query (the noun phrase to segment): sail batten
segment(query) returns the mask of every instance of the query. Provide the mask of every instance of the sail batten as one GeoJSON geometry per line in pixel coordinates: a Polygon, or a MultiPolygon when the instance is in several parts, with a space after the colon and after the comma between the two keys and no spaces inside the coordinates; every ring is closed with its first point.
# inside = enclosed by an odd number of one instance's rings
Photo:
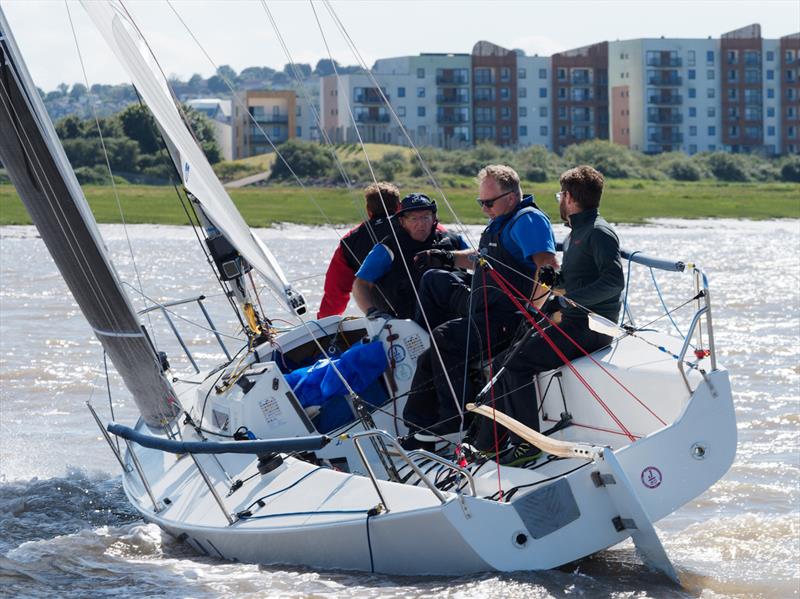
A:
{"type": "Polygon", "coordinates": [[[305,310],[305,303],[301,295],[293,289],[273,255],[260,239],[255,236],[240,214],[215,174],[184,120],[169,89],[168,83],[145,41],[122,7],[117,2],[98,2],[82,1],[84,8],[115,55],[122,64],[153,115],[168,143],[170,154],[181,177],[184,188],[198,201],[208,219],[249,264],[264,277],[271,288],[287,305],[293,313],[302,314],[305,310]]]}
{"type": "Polygon", "coordinates": [[[161,369],[160,362],[143,330],[128,297],[123,290],[91,212],[15,42],[4,14],[0,7],[0,159],[73,296],[133,397],[145,422],[150,428],[157,429],[171,422],[180,410],[174,391],[161,369]]]}

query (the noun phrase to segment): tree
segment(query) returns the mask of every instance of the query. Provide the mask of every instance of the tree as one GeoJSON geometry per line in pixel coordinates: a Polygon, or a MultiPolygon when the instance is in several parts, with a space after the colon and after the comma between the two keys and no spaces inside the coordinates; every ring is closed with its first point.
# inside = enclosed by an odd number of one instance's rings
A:
{"type": "Polygon", "coordinates": [[[75,139],[83,137],[83,124],[80,118],[75,115],[71,115],[62,119],[55,123],[55,128],[58,135],[61,140],[75,139]]]}
{"type": "Polygon", "coordinates": [[[710,171],[716,178],[723,181],[740,182],[748,181],[750,178],[745,163],[741,156],[720,152],[717,152],[707,155],[706,160],[710,171]]]}
{"type": "Polygon", "coordinates": [[[57,87],[58,91],[60,92],[62,96],[67,95],[68,89],[69,91],[69,86],[65,83],[61,82],[57,87]]]}
{"type": "Polygon", "coordinates": [[[289,84],[291,80],[285,73],[281,72],[277,72],[272,75],[271,82],[273,86],[285,86],[289,84]]]}
{"type": "Polygon", "coordinates": [[[220,148],[216,138],[216,131],[213,122],[203,114],[195,110],[188,106],[184,106],[184,110],[189,121],[192,130],[195,136],[204,152],[209,163],[214,164],[220,161],[222,157],[220,148]]]}
{"type": "Polygon", "coordinates": [[[187,86],[191,93],[198,93],[202,92],[205,87],[205,81],[203,77],[198,74],[192,75],[187,84],[187,86]]]}
{"type": "MultiPolygon", "coordinates": [[[[331,156],[323,147],[318,144],[296,140],[290,140],[278,147],[280,153],[298,177],[305,178],[318,178],[326,175],[333,163],[331,156]]],[[[270,176],[270,180],[279,180],[292,178],[293,176],[289,169],[280,158],[277,157],[270,176]]]]}
{"type": "Polygon", "coordinates": [[[304,63],[295,63],[293,66],[292,63],[286,63],[283,68],[283,72],[289,77],[293,79],[295,78],[295,68],[300,78],[306,78],[312,75],[312,69],[310,64],[304,63]]]}
{"type": "Polygon", "coordinates": [[[215,93],[220,93],[230,91],[225,81],[219,75],[214,75],[207,80],[207,87],[210,92],[215,93]]]}
{"type": "Polygon", "coordinates": [[[155,122],[149,111],[146,107],[134,104],[126,108],[118,114],[119,121],[126,136],[137,142],[142,153],[150,154],[158,152],[161,147],[160,136],[156,128],[155,122]]]}
{"type": "Polygon", "coordinates": [[[796,156],[788,157],[782,166],[780,172],[781,176],[781,180],[788,182],[800,182],[800,157],[796,156]]]}
{"type": "Polygon", "coordinates": [[[70,97],[75,100],[79,99],[84,96],[88,93],[87,87],[81,83],[74,83],[70,92],[70,97]]]}
{"type": "Polygon", "coordinates": [[[317,63],[315,68],[314,73],[319,76],[325,76],[329,75],[334,74],[334,66],[337,70],[340,65],[336,60],[332,61],[329,59],[320,59],[317,63]]]}
{"type": "Polygon", "coordinates": [[[228,65],[222,65],[217,69],[216,74],[231,83],[235,82],[237,78],[237,73],[233,68],[228,65]]]}

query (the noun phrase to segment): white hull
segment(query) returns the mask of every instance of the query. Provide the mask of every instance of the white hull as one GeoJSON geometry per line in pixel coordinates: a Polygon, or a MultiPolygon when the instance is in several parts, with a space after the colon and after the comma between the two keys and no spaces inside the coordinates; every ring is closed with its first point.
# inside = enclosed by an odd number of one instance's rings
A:
{"type": "MultiPolygon", "coordinates": [[[[600,450],[593,463],[575,459],[549,461],[536,469],[500,468],[504,488],[547,480],[516,492],[509,503],[485,498],[498,490],[497,466],[493,460],[472,469],[478,496],[473,498],[467,485],[443,492],[444,504],[425,486],[378,481],[388,512],[367,514],[382,501],[363,467],[355,467],[357,456],[350,441],[329,444],[319,455],[345,455],[354,473],[340,472],[290,457],[274,471],[253,477],[228,497],[232,481],[256,474],[256,458],[242,455],[195,456],[222,499],[228,515],[251,509],[254,517],[228,522],[191,458],[143,448],[135,449],[160,509],[156,513],[138,474],[131,467],[124,477],[125,492],[143,516],[202,552],[228,560],[267,564],[288,564],[400,574],[457,574],[482,571],[542,570],[556,567],[617,544],[632,535],[648,559],[648,543],[659,544],[651,525],[703,492],[727,471],[736,453],[736,428],[727,372],[717,369],[704,380],[698,375],[690,377],[696,390],[689,397],[672,359],[629,337],[598,356],[607,369],[627,370],[626,387],[657,405],[656,414],[672,417],[668,426],[660,426],[640,407],[621,410],[633,401],[607,380],[601,383],[598,369],[585,358],[574,362],[588,379],[640,439],[631,444],[617,432],[609,433],[573,426],[552,435],[563,440],[586,440],[615,449],[600,450]],[[250,508],[252,502],[273,492],[262,507],[250,508]],[[595,485],[599,473],[607,483],[612,475],[615,484],[595,485]]],[[[575,423],[588,418],[605,429],[589,398],[571,390],[574,376],[565,369],[562,380],[575,423]]],[[[545,412],[553,398],[544,397],[545,412]]],[[[383,472],[372,455],[376,472],[383,472]]],[[[352,326],[364,326],[363,321],[352,321],[352,326]]],[[[194,433],[187,427],[184,439],[194,433]]]]}

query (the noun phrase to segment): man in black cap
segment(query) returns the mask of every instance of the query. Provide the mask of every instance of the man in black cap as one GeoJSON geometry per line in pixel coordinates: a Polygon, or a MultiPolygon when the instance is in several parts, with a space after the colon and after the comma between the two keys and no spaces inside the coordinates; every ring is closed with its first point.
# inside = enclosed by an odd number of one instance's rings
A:
{"type": "Polygon", "coordinates": [[[399,209],[391,219],[401,225],[372,248],[356,274],[353,290],[354,299],[363,312],[369,316],[381,316],[392,315],[398,318],[413,318],[417,310],[415,291],[422,273],[414,264],[414,255],[432,249],[451,251],[467,248],[461,236],[437,229],[436,203],[424,194],[413,193],[403,198],[399,209]]]}

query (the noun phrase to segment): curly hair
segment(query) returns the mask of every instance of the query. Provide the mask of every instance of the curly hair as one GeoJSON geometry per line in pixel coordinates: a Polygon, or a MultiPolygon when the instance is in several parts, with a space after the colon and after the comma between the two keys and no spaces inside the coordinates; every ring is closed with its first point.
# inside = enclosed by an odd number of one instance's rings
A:
{"type": "Polygon", "coordinates": [[[366,208],[370,218],[385,216],[390,216],[397,211],[400,201],[400,191],[394,184],[387,182],[378,182],[371,184],[365,188],[364,193],[366,204],[366,208]]]}

